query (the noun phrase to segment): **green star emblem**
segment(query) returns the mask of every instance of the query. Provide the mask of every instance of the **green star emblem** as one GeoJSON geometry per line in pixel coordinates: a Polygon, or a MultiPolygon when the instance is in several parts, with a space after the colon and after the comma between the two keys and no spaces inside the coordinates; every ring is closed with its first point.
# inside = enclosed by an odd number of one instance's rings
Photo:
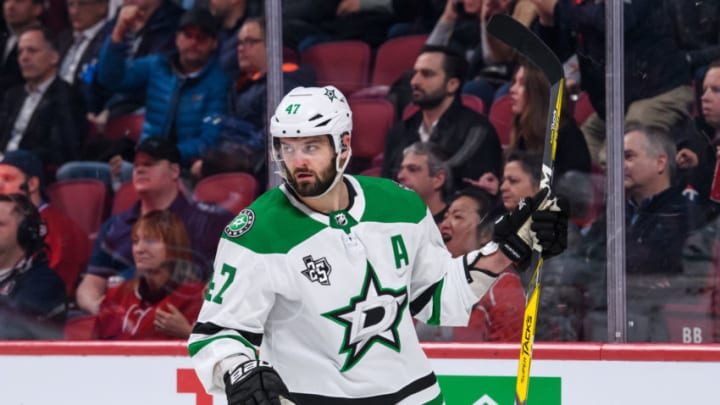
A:
{"type": "Polygon", "coordinates": [[[351,298],[347,306],[323,314],[321,315],[344,327],[346,331],[338,354],[346,354],[346,358],[341,371],[346,371],[354,367],[371,348],[377,343],[398,352],[400,351],[400,341],[398,328],[408,301],[406,287],[396,290],[383,288],[371,264],[368,262],[365,278],[359,294],[351,298]]]}
{"type": "Polygon", "coordinates": [[[235,238],[240,236],[250,230],[254,222],[255,216],[254,212],[250,209],[243,209],[238,215],[230,224],[226,226],[224,230],[225,234],[229,237],[235,238]]]}

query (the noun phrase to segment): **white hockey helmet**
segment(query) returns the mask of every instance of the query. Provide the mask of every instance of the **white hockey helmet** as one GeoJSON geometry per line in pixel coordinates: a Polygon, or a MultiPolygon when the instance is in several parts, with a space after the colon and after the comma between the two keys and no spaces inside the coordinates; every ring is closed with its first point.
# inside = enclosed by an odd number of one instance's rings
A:
{"type": "Polygon", "coordinates": [[[279,147],[279,138],[291,138],[327,135],[332,139],[332,143],[336,153],[336,163],[337,174],[333,185],[341,178],[351,156],[351,148],[347,147],[347,157],[341,166],[341,153],[346,151],[341,139],[345,134],[352,135],[352,114],[345,96],[335,86],[325,86],[323,87],[297,87],[292,90],[282,99],[270,121],[270,133],[273,138],[273,155],[281,167],[281,176],[287,180],[286,168],[281,160],[279,147]]]}

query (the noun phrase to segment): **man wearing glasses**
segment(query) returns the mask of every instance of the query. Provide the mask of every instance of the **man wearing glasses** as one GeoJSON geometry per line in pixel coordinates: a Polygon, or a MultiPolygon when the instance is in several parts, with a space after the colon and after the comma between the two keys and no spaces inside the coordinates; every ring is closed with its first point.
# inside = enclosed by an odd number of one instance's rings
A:
{"type": "MultiPolygon", "coordinates": [[[[234,82],[230,99],[230,116],[223,120],[223,143],[231,143],[236,146],[253,151],[250,171],[264,184],[266,175],[265,167],[265,127],[267,82],[266,78],[267,66],[265,35],[265,22],[263,18],[248,17],[237,32],[237,61],[240,71],[234,82]]],[[[241,170],[230,165],[237,160],[237,156],[223,156],[224,152],[238,149],[223,145],[217,150],[210,152],[211,157],[197,162],[193,168],[193,176],[202,177],[219,172],[241,170]]],[[[308,67],[289,62],[282,65],[283,73],[284,95],[297,86],[311,86],[315,84],[315,73],[308,67]]]]}

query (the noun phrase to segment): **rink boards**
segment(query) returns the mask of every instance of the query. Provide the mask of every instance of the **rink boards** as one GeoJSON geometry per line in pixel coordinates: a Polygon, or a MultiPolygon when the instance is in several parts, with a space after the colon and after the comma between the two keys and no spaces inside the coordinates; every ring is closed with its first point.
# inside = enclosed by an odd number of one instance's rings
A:
{"type": "MultiPolygon", "coordinates": [[[[185,405],[225,405],[224,398],[205,394],[191,367],[184,343],[164,342],[124,343],[90,342],[0,342],[0,389],[3,405],[37,405],[56,404],[93,405],[162,404],[185,405]]],[[[535,345],[528,405],[580,404],[615,405],[699,403],[716,403],[714,385],[720,372],[720,345],[629,345],[592,343],[568,344],[539,344],[535,345]]],[[[447,403],[453,405],[512,405],[517,361],[518,346],[505,344],[450,344],[438,343],[424,345],[439,378],[447,403]]]]}

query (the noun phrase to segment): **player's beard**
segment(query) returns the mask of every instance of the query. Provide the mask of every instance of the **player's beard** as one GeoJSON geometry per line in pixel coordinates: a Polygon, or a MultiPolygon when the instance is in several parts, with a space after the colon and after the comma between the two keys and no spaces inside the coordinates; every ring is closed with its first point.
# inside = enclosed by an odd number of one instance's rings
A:
{"type": "Polygon", "coordinates": [[[318,173],[305,169],[296,169],[287,180],[289,184],[297,194],[303,197],[314,197],[322,194],[331,186],[335,179],[337,174],[337,169],[333,158],[333,163],[325,170],[318,174],[318,173]],[[296,180],[296,176],[301,173],[311,174],[314,181],[305,181],[301,183],[296,180]]]}

